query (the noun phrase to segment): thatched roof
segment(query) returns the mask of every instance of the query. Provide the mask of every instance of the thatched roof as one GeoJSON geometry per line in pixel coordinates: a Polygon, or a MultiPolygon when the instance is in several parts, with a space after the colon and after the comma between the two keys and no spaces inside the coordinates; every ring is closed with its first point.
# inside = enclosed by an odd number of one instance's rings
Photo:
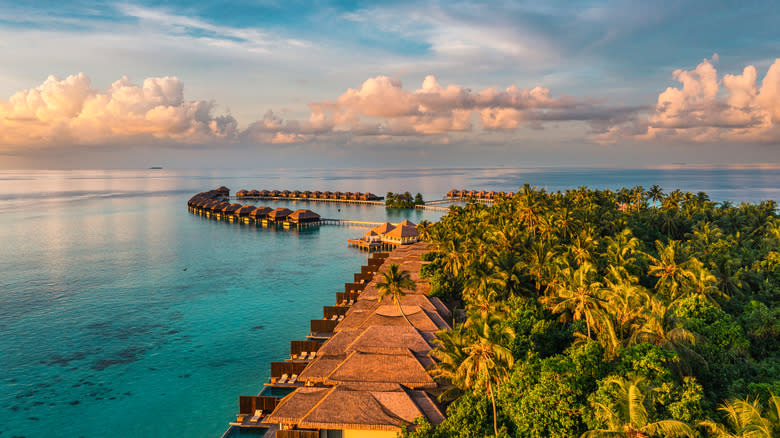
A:
{"type": "Polygon", "coordinates": [[[371,237],[378,236],[378,235],[373,229],[371,230],[370,230],[363,235],[363,237],[371,237]]]}
{"type": "Polygon", "coordinates": [[[411,226],[400,224],[385,234],[387,237],[396,238],[412,238],[420,236],[416,226],[411,226]]]}
{"type": "Polygon", "coordinates": [[[253,205],[243,205],[242,207],[235,211],[236,214],[241,215],[247,215],[254,211],[257,208],[253,205]]]}
{"type": "Polygon", "coordinates": [[[363,331],[347,345],[345,351],[348,352],[361,349],[383,347],[381,348],[398,347],[408,348],[415,354],[420,354],[424,355],[431,351],[432,347],[421,335],[419,331],[408,325],[404,326],[373,326],[369,327],[363,331]]]}
{"type": "Polygon", "coordinates": [[[284,218],[290,215],[293,212],[289,209],[285,208],[278,208],[273,210],[268,213],[268,217],[275,220],[284,218]]]}
{"type": "Polygon", "coordinates": [[[271,192],[265,189],[260,191],[260,196],[270,196],[271,194],[271,192]]]}
{"type": "Polygon", "coordinates": [[[247,194],[247,196],[255,197],[260,196],[260,192],[258,190],[254,189],[252,190],[250,190],[247,194]]]}
{"type": "Polygon", "coordinates": [[[246,189],[242,189],[238,191],[237,191],[235,195],[238,197],[242,197],[247,195],[248,191],[246,189]]]}
{"type": "Polygon", "coordinates": [[[405,220],[401,222],[397,225],[404,226],[410,226],[415,227],[418,225],[408,220],[405,220]]]}
{"type": "Polygon", "coordinates": [[[318,351],[318,356],[299,374],[299,380],[304,381],[311,381],[317,383],[323,382],[332,371],[341,363],[345,360],[347,356],[345,353],[330,355],[326,355],[318,351]]]}
{"type": "MultiPolygon", "coordinates": [[[[435,388],[437,385],[424,366],[408,348],[364,348],[351,352],[326,378],[324,383],[330,385],[342,383],[359,383],[363,382],[380,383],[398,383],[411,388],[435,388]]],[[[426,365],[431,365],[429,359],[426,365]]]]}
{"type": "Polygon", "coordinates": [[[387,222],[383,224],[375,227],[370,230],[373,231],[378,234],[385,234],[392,230],[394,227],[391,223],[387,222]]]}
{"type": "Polygon", "coordinates": [[[263,419],[262,423],[271,423],[296,424],[321,400],[332,390],[332,388],[314,387],[301,387],[296,390],[282,399],[272,413],[268,415],[263,419]]]}
{"type": "MultiPolygon", "coordinates": [[[[371,310],[365,310],[351,309],[342,321],[338,324],[334,330],[337,333],[345,330],[358,329],[365,329],[372,326],[407,326],[409,325],[404,318],[400,316],[394,304],[382,304],[371,310]]],[[[404,311],[406,316],[412,324],[418,330],[428,332],[435,332],[442,329],[450,329],[451,327],[441,315],[435,310],[426,311],[417,305],[403,305],[404,311]]],[[[414,296],[415,295],[408,295],[403,298],[414,296]]]]}
{"type": "Polygon", "coordinates": [[[238,203],[233,203],[223,208],[222,211],[226,213],[234,213],[242,207],[242,205],[238,203]]]}
{"type": "Polygon", "coordinates": [[[289,215],[289,218],[294,221],[311,220],[320,220],[320,215],[316,213],[306,209],[299,209],[289,215]]]}
{"type": "Polygon", "coordinates": [[[230,192],[230,189],[224,186],[220,186],[220,187],[216,189],[217,192],[226,194],[230,192]]]}
{"type": "Polygon", "coordinates": [[[251,212],[250,211],[250,216],[261,217],[266,215],[273,210],[269,207],[265,206],[260,206],[255,208],[256,209],[251,212]]]}
{"type": "Polygon", "coordinates": [[[359,385],[339,385],[330,390],[306,415],[298,425],[302,428],[323,429],[382,430],[393,431],[400,431],[403,426],[411,425],[417,417],[426,416],[426,412],[431,412],[431,422],[440,423],[443,417],[439,410],[438,415],[429,407],[436,404],[431,401],[424,403],[425,395],[420,391],[405,390],[399,385],[381,385],[363,384],[359,385]],[[418,405],[414,400],[420,400],[425,409],[418,405]],[[415,393],[414,398],[409,394],[415,393]]]}

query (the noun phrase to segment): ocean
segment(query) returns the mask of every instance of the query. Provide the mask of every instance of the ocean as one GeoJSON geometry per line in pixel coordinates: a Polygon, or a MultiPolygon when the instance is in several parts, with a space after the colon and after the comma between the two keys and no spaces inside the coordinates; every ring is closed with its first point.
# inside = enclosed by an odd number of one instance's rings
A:
{"type": "MultiPolygon", "coordinates": [[[[0,437],[218,437],[235,417],[238,395],[256,395],[269,376],[269,362],[289,356],[289,340],[306,338],[310,319],[322,317],[322,306],[335,303],[335,295],[367,259],[365,253],[347,247],[346,240],[362,235],[364,228],[323,225],[295,232],[210,220],[187,212],[186,202],[193,194],[225,185],[231,189],[369,191],[382,196],[388,191],[422,193],[426,200],[440,199],[451,188],[513,191],[526,182],[553,191],[585,185],[599,189],[658,184],[667,190],[706,191],[714,201],[753,202],[769,199],[780,200],[780,167],[711,168],[672,165],[666,168],[619,169],[603,168],[324,170],[156,170],[0,171],[0,370],[0,437]]],[[[295,201],[260,202],[271,207],[308,208],[326,217],[377,221],[436,220],[442,212],[387,210],[383,207],[295,201]]]]}

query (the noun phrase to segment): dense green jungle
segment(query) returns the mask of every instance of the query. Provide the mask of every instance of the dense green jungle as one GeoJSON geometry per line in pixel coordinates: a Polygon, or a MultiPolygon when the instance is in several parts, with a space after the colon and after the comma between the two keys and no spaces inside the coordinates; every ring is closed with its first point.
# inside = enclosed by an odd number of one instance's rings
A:
{"type": "Polygon", "coordinates": [[[453,331],[441,332],[433,354],[438,362],[433,372],[446,387],[438,397],[446,407],[447,419],[437,427],[421,421],[407,437],[472,437],[495,436],[540,437],[780,437],[780,219],[775,201],[739,205],[711,201],[707,194],[637,187],[615,191],[581,188],[552,193],[526,184],[510,198],[503,197],[488,205],[472,201],[463,206],[453,206],[439,222],[419,224],[421,238],[434,244],[421,273],[433,284],[433,293],[457,312],[453,331]]]}

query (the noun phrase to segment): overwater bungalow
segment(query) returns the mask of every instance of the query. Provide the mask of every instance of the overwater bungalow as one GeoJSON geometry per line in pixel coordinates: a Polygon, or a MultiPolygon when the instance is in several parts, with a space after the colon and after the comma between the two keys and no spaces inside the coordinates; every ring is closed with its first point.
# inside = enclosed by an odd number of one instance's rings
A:
{"type": "Polygon", "coordinates": [[[459,193],[459,191],[454,189],[453,190],[448,191],[446,196],[450,198],[458,197],[459,193]]]}
{"type": "Polygon", "coordinates": [[[234,212],[234,214],[242,217],[246,217],[250,215],[250,213],[251,213],[256,210],[256,207],[253,205],[246,204],[248,205],[244,205],[234,212]]]}
{"type": "Polygon", "coordinates": [[[221,186],[215,190],[221,195],[224,196],[228,196],[230,191],[230,189],[224,186],[221,186]]]}
{"type": "Polygon", "coordinates": [[[269,197],[271,196],[271,192],[267,190],[264,189],[259,192],[260,193],[259,196],[264,197],[269,197]]]}
{"type": "Polygon", "coordinates": [[[288,190],[283,190],[280,195],[281,197],[285,197],[286,198],[291,196],[291,192],[288,190]]]}
{"type": "Polygon", "coordinates": [[[214,212],[221,212],[227,207],[231,205],[230,203],[223,201],[221,201],[211,205],[210,210],[214,212]]]}
{"type": "Polygon", "coordinates": [[[312,198],[313,193],[310,191],[307,190],[303,192],[302,195],[303,198],[312,198]]]}
{"type": "Polygon", "coordinates": [[[234,204],[230,204],[222,209],[221,211],[226,214],[236,214],[236,213],[242,206],[241,204],[237,203],[232,203],[234,204]]]}
{"type": "Polygon", "coordinates": [[[331,196],[335,195],[330,191],[326,191],[322,193],[322,198],[325,199],[331,199],[331,196]]]}
{"type": "Polygon", "coordinates": [[[298,190],[295,190],[290,193],[289,197],[300,198],[302,194],[302,192],[298,190]]]}
{"type": "Polygon", "coordinates": [[[253,197],[255,198],[260,196],[260,192],[258,190],[254,189],[248,192],[246,196],[253,197]]]}
{"type": "Polygon", "coordinates": [[[249,216],[254,218],[257,220],[262,219],[267,217],[268,213],[269,213],[273,210],[269,207],[265,206],[258,206],[253,211],[249,213],[249,216]]]}
{"type": "Polygon", "coordinates": [[[270,192],[270,196],[273,197],[281,197],[281,192],[278,190],[274,190],[270,192]]]}
{"type": "Polygon", "coordinates": [[[384,234],[382,239],[383,241],[400,245],[405,245],[414,243],[419,240],[419,235],[416,225],[408,221],[404,221],[388,232],[384,234]]]}
{"type": "Polygon", "coordinates": [[[403,428],[414,428],[414,420],[422,416],[433,424],[438,425],[443,421],[444,415],[432,398],[425,391],[407,389],[398,384],[378,384],[362,383],[358,385],[343,384],[331,388],[313,387],[301,388],[282,400],[274,411],[262,421],[267,424],[278,424],[281,431],[297,428],[314,432],[319,432],[319,436],[350,438],[354,437],[369,438],[396,438],[403,428]]]}
{"type": "Polygon", "coordinates": [[[314,191],[313,193],[313,197],[316,198],[321,198],[323,196],[323,192],[319,191],[314,191]]]}
{"type": "Polygon", "coordinates": [[[237,191],[235,195],[237,197],[242,197],[247,196],[248,192],[246,189],[242,189],[238,191],[237,191]]]}
{"type": "Polygon", "coordinates": [[[278,208],[270,211],[267,215],[268,219],[274,222],[281,222],[285,220],[289,215],[293,213],[293,211],[289,209],[285,208],[278,208]]]}
{"type": "Polygon", "coordinates": [[[300,209],[288,215],[288,219],[290,222],[298,224],[311,223],[315,223],[320,221],[320,215],[310,210],[304,209],[300,209]]]}

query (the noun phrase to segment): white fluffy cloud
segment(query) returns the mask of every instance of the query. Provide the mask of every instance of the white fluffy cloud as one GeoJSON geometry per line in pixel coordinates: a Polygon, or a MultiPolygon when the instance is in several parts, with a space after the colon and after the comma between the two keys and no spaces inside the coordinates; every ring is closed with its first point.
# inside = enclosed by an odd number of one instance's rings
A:
{"type": "Polygon", "coordinates": [[[8,146],[18,145],[99,144],[130,142],[175,143],[208,143],[236,138],[238,132],[236,120],[229,116],[213,116],[214,104],[206,101],[185,101],[183,94],[183,84],[175,77],[149,78],[144,81],[142,86],[135,85],[125,76],[104,90],[92,89],[90,78],[82,73],[62,79],[51,76],[38,87],[15,93],[7,102],[0,100],[0,144],[8,146]]]}
{"type": "Polygon", "coordinates": [[[676,70],[672,76],[682,84],[681,88],[670,87],[659,94],[656,105],[647,117],[613,125],[593,138],[599,142],[615,142],[628,137],[648,140],[665,139],[695,142],[758,142],[775,143],[780,142],[780,58],[770,66],[759,87],[757,69],[751,65],[744,68],[742,74],[734,75],[725,74],[720,80],[712,61],[704,59],[694,70],[676,70]]]}

